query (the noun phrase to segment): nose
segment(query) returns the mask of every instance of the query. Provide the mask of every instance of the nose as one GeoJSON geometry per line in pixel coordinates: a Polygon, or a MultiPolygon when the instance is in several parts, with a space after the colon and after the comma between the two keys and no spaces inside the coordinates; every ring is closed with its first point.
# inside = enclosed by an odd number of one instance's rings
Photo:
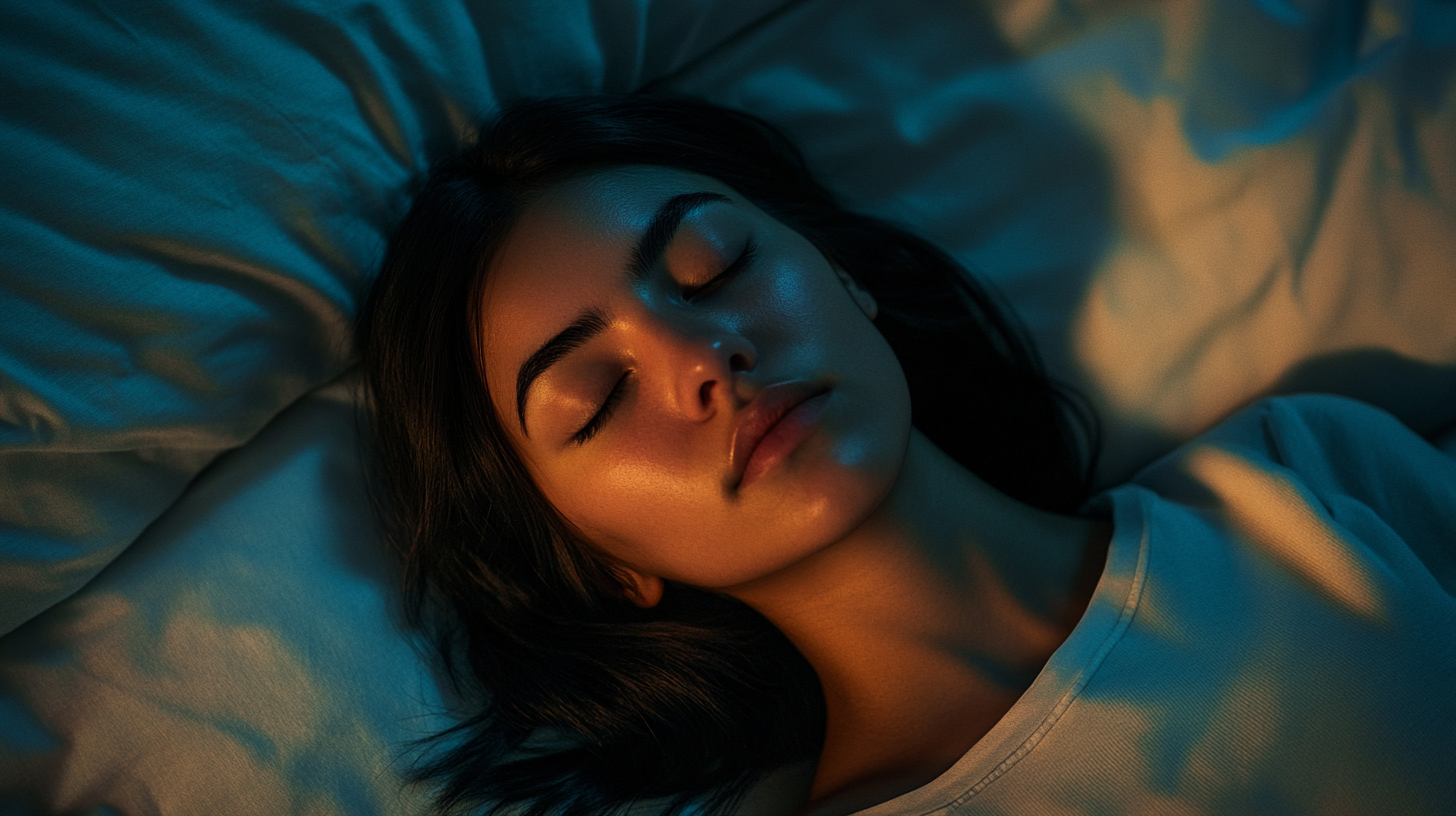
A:
{"type": "Polygon", "coordinates": [[[719,410],[732,408],[736,399],[737,380],[744,374],[753,371],[757,362],[757,349],[743,334],[719,327],[682,327],[673,332],[671,358],[675,358],[671,367],[675,377],[674,389],[677,404],[685,416],[693,420],[707,420],[719,410]]]}

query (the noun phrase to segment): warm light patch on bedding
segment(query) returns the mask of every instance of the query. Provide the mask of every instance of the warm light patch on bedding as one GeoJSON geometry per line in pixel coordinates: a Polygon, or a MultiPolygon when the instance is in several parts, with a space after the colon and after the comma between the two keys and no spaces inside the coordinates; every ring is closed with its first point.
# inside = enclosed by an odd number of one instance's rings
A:
{"type": "Polygon", "coordinates": [[[1289,110],[1290,121],[1201,134],[1204,144],[1236,145],[1219,159],[1200,157],[1187,113],[1172,96],[1138,97],[1109,78],[1087,81],[1068,101],[1101,136],[1113,165],[1120,236],[1094,275],[1075,321],[1076,354],[1097,399],[1110,410],[1180,439],[1197,435],[1242,405],[1249,395],[1269,392],[1300,363],[1345,351],[1380,349],[1432,366],[1456,364],[1456,330],[1449,317],[1456,290],[1449,260],[1456,255],[1456,216],[1441,173],[1456,152],[1451,112],[1443,108],[1421,114],[1396,110],[1388,91],[1375,83],[1353,83],[1304,114],[1289,110]],[[1297,133],[1274,144],[1260,143],[1281,134],[1264,131],[1277,125],[1297,133]],[[1318,131],[1326,127],[1340,130],[1340,139],[1318,131]]]}
{"type": "MultiPolygon", "coordinates": [[[[97,790],[108,790],[106,801],[128,813],[290,813],[325,816],[347,812],[331,790],[305,790],[295,777],[307,777],[312,755],[343,750],[373,759],[381,790],[356,792],[361,800],[389,801],[389,750],[347,706],[347,700],[332,700],[318,687],[303,658],[267,627],[231,624],[219,619],[204,590],[180,597],[157,632],[145,620],[146,614],[123,596],[103,593],[75,606],[67,626],[76,650],[76,663],[20,662],[7,666],[0,680],[26,691],[26,703],[67,747],[64,767],[56,773],[48,804],[62,812],[93,806],[97,790]],[[157,643],[155,653],[141,644],[157,643]]],[[[19,784],[7,770],[0,770],[0,790],[19,784]]],[[[26,772],[19,761],[13,771],[26,772]]]]}
{"type": "Polygon", "coordinates": [[[1190,453],[1186,462],[1189,472],[1218,496],[1238,532],[1286,568],[1318,589],[1334,602],[1367,619],[1382,621],[1386,619],[1386,604],[1380,592],[1340,534],[1319,515],[1288,480],[1257,467],[1237,455],[1209,446],[1201,446],[1190,453]]]}

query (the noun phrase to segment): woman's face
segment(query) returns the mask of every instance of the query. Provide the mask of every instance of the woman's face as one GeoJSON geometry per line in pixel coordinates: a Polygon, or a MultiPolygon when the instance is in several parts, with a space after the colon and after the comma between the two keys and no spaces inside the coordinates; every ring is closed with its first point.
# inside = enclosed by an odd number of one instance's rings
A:
{"type": "Polygon", "coordinates": [[[847,282],[814,246],[717,180],[667,168],[631,167],[598,172],[559,184],[533,197],[490,266],[483,304],[483,361],[494,408],[538,486],[563,516],[612,559],[640,573],[720,591],[771,574],[845,537],[880,504],[897,478],[910,431],[909,393],[895,355],[870,321],[874,301],[847,282]]]}

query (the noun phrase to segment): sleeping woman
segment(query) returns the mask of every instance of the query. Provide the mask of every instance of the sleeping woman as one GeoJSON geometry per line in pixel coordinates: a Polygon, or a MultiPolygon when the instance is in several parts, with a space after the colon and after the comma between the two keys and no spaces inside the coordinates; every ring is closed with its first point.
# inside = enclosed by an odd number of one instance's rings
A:
{"type": "Polygon", "coordinates": [[[1264,401],[1147,469],[1131,484],[1089,496],[1096,425],[1075,395],[1053,383],[998,301],[943,252],[900,228],[842,209],[783,137],[757,118],[702,103],[642,96],[519,102],[494,119],[464,152],[433,170],[393,239],[360,324],[385,518],[417,620],[430,626],[469,712],[416,766],[441,811],[607,814],[648,799],[671,811],[832,814],[1107,812],[1441,813],[1456,807],[1456,464],[1377,409],[1328,396],[1264,401]],[[781,800],[743,799],[769,773],[807,767],[807,788],[781,800]]]}

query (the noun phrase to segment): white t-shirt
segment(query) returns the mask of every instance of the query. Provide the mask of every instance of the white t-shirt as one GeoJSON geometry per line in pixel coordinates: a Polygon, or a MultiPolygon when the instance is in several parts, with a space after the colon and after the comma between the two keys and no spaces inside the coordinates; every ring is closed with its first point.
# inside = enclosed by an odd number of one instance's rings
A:
{"type": "Polygon", "coordinates": [[[1456,460],[1440,452],[1382,411],[1351,400],[1313,396],[1264,401],[1145,469],[1131,482],[1094,498],[1094,507],[1111,514],[1115,526],[1105,572],[1084,618],[1011,711],[953,767],[928,785],[862,812],[875,815],[969,814],[1456,814],[1456,460]]]}

